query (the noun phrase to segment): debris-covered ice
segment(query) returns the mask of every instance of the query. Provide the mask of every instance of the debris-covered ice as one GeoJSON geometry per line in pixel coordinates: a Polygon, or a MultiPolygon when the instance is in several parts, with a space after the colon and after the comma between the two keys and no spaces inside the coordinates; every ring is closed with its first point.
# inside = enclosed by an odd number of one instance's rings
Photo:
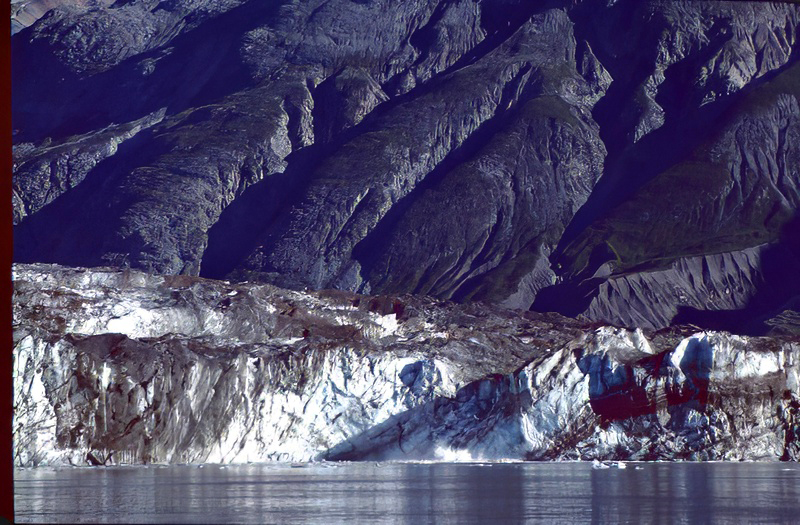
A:
{"type": "Polygon", "coordinates": [[[231,463],[323,460],[408,460],[487,461],[506,459],[573,459],[615,461],[673,459],[798,459],[800,345],[791,339],[738,337],[726,333],[667,331],[650,334],[610,327],[590,327],[560,316],[511,311],[479,304],[458,304],[417,297],[370,297],[337,292],[298,292],[267,285],[237,284],[187,277],[161,277],[130,270],[80,269],[39,264],[14,266],[14,456],[16,465],[160,463],[231,463]]]}

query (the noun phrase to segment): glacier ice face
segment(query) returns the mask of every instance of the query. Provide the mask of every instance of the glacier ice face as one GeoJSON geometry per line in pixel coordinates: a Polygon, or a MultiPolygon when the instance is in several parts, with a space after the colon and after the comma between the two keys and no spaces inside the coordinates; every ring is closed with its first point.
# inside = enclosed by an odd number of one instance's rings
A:
{"type": "Polygon", "coordinates": [[[800,438],[800,344],[791,339],[738,337],[725,333],[672,330],[652,333],[609,327],[591,327],[560,316],[511,311],[479,304],[458,305],[421,297],[371,297],[333,291],[310,292],[286,291],[269,285],[239,284],[183,276],[161,277],[130,270],[80,269],[39,264],[14,266],[14,456],[16,465],[283,461],[385,459],[446,460],[533,459],[798,459],[800,438]]]}

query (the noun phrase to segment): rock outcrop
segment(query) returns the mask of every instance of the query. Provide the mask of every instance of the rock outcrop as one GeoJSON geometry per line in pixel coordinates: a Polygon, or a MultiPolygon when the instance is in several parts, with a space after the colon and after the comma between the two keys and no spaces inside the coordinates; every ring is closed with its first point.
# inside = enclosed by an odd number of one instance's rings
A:
{"type": "Polygon", "coordinates": [[[657,328],[680,322],[759,333],[800,294],[800,283],[784,283],[762,267],[740,267],[758,249],[792,267],[798,262],[785,241],[800,204],[798,143],[798,31],[800,7],[794,2],[683,0],[418,0],[399,2],[384,0],[128,0],[14,0],[12,12],[15,260],[27,263],[129,267],[155,273],[267,282],[288,288],[332,288],[370,294],[413,293],[561,313],[610,323],[657,328]],[[708,263],[711,278],[698,283],[696,262],[708,263]],[[737,321],[746,316],[765,320],[754,324],[737,321]]]}

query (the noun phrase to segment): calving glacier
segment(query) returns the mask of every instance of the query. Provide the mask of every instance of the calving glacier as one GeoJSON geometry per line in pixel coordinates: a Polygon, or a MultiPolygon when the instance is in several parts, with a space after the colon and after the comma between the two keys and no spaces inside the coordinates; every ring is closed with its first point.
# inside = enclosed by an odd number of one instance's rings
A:
{"type": "Polygon", "coordinates": [[[157,276],[134,270],[73,268],[42,264],[18,264],[13,267],[14,363],[14,458],[16,465],[293,461],[326,460],[479,459],[663,459],[796,460],[800,455],[800,346],[796,338],[756,338],[678,327],[652,332],[593,325],[555,315],[505,309],[477,303],[461,304],[416,296],[363,296],[340,291],[288,291],[268,284],[236,283],[185,276],[157,276]]]}

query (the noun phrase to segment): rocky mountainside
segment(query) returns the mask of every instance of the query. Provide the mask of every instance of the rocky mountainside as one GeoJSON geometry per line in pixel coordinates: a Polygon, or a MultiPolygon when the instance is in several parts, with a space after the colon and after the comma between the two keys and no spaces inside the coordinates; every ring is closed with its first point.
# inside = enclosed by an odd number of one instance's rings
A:
{"type": "Polygon", "coordinates": [[[588,325],[554,314],[514,311],[477,303],[462,304],[416,296],[367,296],[338,291],[306,292],[283,290],[272,285],[211,280],[190,276],[155,276],[135,270],[70,268],[42,264],[14,266],[14,461],[17,466],[98,464],[396,459],[667,459],[796,460],[800,458],[800,340],[796,337],[744,337],[674,328],[654,332],[588,325]]]}
{"type": "Polygon", "coordinates": [[[161,0],[31,0],[14,3],[12,47],[15,261],[136,268],[152,273],[257,281],[299,290],[332,288],[365,294],[418,294],[461,302],[476,301],[652,330],[682,322],[751,334],[798,333],[800,162],[800,77],[797,3],[658,0],[161,0]]]}

